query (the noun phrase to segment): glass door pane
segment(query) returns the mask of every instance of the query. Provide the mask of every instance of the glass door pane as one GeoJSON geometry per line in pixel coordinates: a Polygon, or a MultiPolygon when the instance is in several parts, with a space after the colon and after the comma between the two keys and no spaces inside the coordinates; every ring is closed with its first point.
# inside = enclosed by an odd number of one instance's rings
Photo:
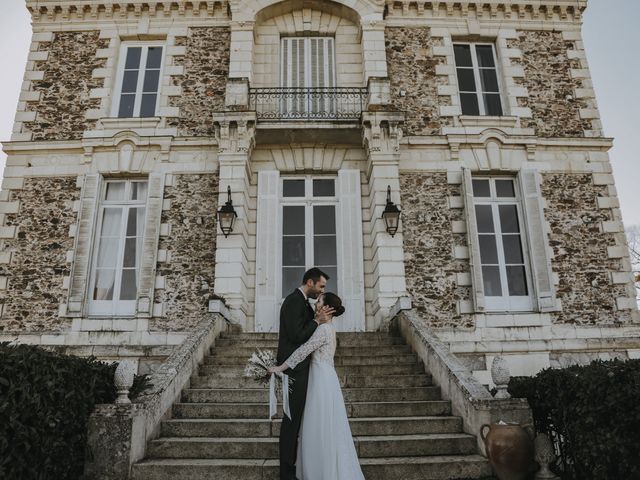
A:
{"type": "Polygon", "coordinates": [[[313,235],[314,261],[314,265],[327,273],[330,277],[325,291],[337,292],[337,251],[336,228],[336,209],[335,205],[315,205],[313,208],[313,224],[314,228],[313,235]]]}
{"type": "Polygon", "coordinates": [[[300,286],[305,270],[306,249],[305,226],[305,205],[285,205],[283,209],[282,256],[282,295],[285,296],[296,288],[300,286]]]}

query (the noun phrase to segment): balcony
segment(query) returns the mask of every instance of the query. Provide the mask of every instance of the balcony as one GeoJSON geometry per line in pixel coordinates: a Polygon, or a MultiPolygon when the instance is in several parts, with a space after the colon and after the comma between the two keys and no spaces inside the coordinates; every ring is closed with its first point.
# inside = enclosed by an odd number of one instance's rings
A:
{"type": "Polygon", "coordinates": [[[274,87],[272,88],[249,88],[249,109],[255,111],[258,129],[256,136],[258,143],[326,143],[357,144],[361,143],[361,122],[362,112],[367,109],[368,95],[368,87],[314,87],[306,88],[284,87],[274,87]]]}
{"type": "Polygon", "coordinates": [[[341,87],[318,87],[306,88],[280,87],[278,88],[249,88],[249,95],[250,109],[256,111],[257,122],[359,122],[362,112],[366,108],[368,91],[366,87],[345,88],[341,87]]]}

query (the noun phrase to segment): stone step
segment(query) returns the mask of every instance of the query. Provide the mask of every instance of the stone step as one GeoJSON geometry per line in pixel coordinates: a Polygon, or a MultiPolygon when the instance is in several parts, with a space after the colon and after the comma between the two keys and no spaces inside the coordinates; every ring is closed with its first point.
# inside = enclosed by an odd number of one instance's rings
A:
{"type": "MultiPolygon", "coordinates": [[[[345,388],[342,392],[346,402],[383,401],[440,400],[440,388],[432,385],[427,387],[387,388],[345,388]]],[[[268,400],[268,390],[260,388],[244,389],[189,388],[184,390],[182,396],[183,402],[206,403],[222,402],[227,403],[259,403],[268,400]]]]}
{"type": "MultiPolygon", "coordinates": [[[[431,376],[424,374],[416,375],[394,375],[372,376],[344,375],[339,377],[342,388],[385,387],[394,387],[398,388],[407,387],[431,386],[431,376]]],[[[216,374],[210,374],[206,375],[194,376],[191,379],[191,388],[256,388],[260,386],[252,379],[244,377],[232,377],[216,374]]]]}
{"type": "MultiPolygon", "coordinates": [[[[356,337],[342,337],[338,333],[337,342],[339,347],[356,347],[379,346],[407,345],[401,337],[395,337],[387,335],[356,337]]],[[[278,343],[277,337],[273,338],[248,338],[226,337],[220,337],[215,342],[215,348],[224,347],[242,347],[268,349],[277,349],[278,343]]]]}
{"type": "MultiPolygon", "coordinates": [[[[227,437],[162,437],[148,444],[147,455],[152,458],[211,458],[278,459],[278,437],[247,437],[243,438],[227,437]]],[[[475,437],[462,433],[444,433],[440,434],[369,436],[354,436],[358,458],[368,458],[401,456],[405,457],[420,456],[474,454],[476,447],[475,437]]]]}
{"type": "MultiPolygon", "coordinates": [[[[338,376],[351,375],[376,376],[412,374],[423,374],[425,370],[422,363],[412,363],[414,364],[384,365],[360,365],[338,366],[335,367],[338,376]]],[[[199,366],[198,374],[203,375],[217,374],[228,377],[242,377],[244,374],[244,365],[222,365],[204,364],[199,366]]]]}
{"type": "MultiPolygon", "coordinates": [[[[413,353],[411,349],[408,345],[376,345],[374,346],[356,346],[338,347],[335,356],[336,358],[348,356],[371,356],[384,355],[395,356],[413,353]]],[[[236,357],[243,356],[248,360],[256,350],[256,347],[236,346],[216,346],[211,349],[211,355],[218,357],[236,357]]],[[[275,356],[276,348],[262,350],[270,350],[275,356]]]]}
{"type": "MultiPolygon", "coordinates": [[[[349,418],[378,417],[405,417],[428,416],[451,416],[451,405],[449,401],[441,400],[433,400],[431,401],[370,402],[347,402],[346,407],[349,418]]],[[[267,419],[269,415],[269,403],[263,402],[237,404],[233,403],[175,403],[172,410],[173,417],[179,419],[196,419],[200,418],[217,419],[267,419]]],[[[279,406],[279,418],[283,417],[279,406]]]]}
{"type": "MultiPolygon", "coordinates": [[[[149,459],[134,465],[132,471],[132,480],[174,480],[178,478],[182,480],[210,480],[214,479],[237,480],[279,480],[279,466],[277,460],[269,460],[233,459],[229,460],[209,459],[149,459]]],[[[439,480],[470,479],[488,477],[491,473],[488,461],[480,455],[459,455],[451,456],[373,458],[360,460],[366,480],[439,480]]]]}
{"type": "MultiPolygon", "coordinates": [[[[390,365],[394,364],[401,365],[417,363],[417,358],[415,354],[403,354],[399,355],[367,355],[361,356],[357,355],[337,357],[334,360],[334,366],[370,365],[390,365]]],[[[248,363],[249,355],[241,355],[239,356],[208,356],[204,358],[204,363],[210,365],[231,365],[244,366],[248,363]]]]}
{"type": "MultiPolygon", "coordinates": [[[[173,419],[162,422],[162,437],[278,437],[280,432],[281,420],[253,419],[173,419]]],[[[449,416],[420,416],[416,417],[357,418],[349,420],[353,436],[372,435],[407,435],[443,433],[462,433],[462,422],[459,417],[449,416]]]]}

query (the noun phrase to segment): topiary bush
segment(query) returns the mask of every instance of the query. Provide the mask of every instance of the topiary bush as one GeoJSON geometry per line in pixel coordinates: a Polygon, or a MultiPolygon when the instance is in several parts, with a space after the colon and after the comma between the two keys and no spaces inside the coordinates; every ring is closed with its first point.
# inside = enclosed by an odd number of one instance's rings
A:
{"type": "Polygon", "coordinates": [[[532,409],[537,432],[546,433],[553,439],[559,454],[555,468],[564,480],[607,480],[640,479],[640,360],[614,361],[595,361],[586,366],[574,366],[563,369],[545,369],[534,377],[513,377],[509,385],[509,392],[514,397],[527,398],[532,409]]]}
{"type": "MultiPolygon", "coordinates": [[[[10,480],[74,480],[81,477],[84,466],[87,421],[96,404],[111,403],[116,399],[116,393],[113,377],[117,364],[109,364],[97,361],[93,358],[82,358],[57,354],[34,346],[0,343],[0,478],[10,480]]],[[[147,383],[143,377],[137,377],[137,391],[141,390],[140,385],[147,383]]]]}

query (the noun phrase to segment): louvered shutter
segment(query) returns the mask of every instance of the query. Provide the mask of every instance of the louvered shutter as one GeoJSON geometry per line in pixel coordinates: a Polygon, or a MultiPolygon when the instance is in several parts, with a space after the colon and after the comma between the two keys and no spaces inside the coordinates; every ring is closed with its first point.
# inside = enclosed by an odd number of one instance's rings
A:
{"type": "Polygon", "coordinates": [[[69,286],[69,296],[67,312],[74,316],[80,316],[86,297],[92,250],[99,196],[101,191],[102,179],[101,174],[89,174],[85,176],[81,194],[78,224],[74,255],[69,286]]]}
{"type": "Polygon", "coordinates": [[[338,172],[337,190],[339,199],[337,225],[339,234],[338,241],[338,254],[339,280],[338,289],[345,305],[346,313],[339,323],[340,331],[365,331],[365,322],[363,254],[363,242],[360,179],[360,171],[343,169],[338,172]]]}
{"type": "Polygon", "coordinates": [[[152,312],[153,294],[155,282],[156,263],[160,229],[165,177],[164,173],[150,173],[148,183],[148,196],[146,205],[143,247],[141,258],[140,274],[138,289],[137,312],[149,317],[152,312]]]}
{"type": "Polygon", "coordinates": [[[258,178],[257,225],[256,254],[256,290],[255,313],[255,331],[278,331],[279,327],[278,311],[279,307],[278,293],[281,276],[278,259],[279,255],[278,248],[281,242],[279,227],[280,223],[279,194],[279,187],[280,177],[278,171],[259,171],[258,178]]]}
{"type": "Polygon", "coordinates": [[[521,170],[519,175],[526,221],[530,254],[532,275],[534,281],[538,306],[539,310],[544,312],[556,310],[556,301],[553,284],[551,261],[547,251],[548,242],[545,228],[544,211],[540,186],[541,182],[540,175],[536,170],[521,170]]]}
{"type": "Polygon", "coordinates": [[[472,291],[475,308],[479,312],[484,311],[485,307],[485,300],[480,251],[478,231],[473,198],[473,188],[471,171],[467,168],[463,168],[463,191],[467,229],[467,235],[469,255],[472,277],[472,291]]]}

